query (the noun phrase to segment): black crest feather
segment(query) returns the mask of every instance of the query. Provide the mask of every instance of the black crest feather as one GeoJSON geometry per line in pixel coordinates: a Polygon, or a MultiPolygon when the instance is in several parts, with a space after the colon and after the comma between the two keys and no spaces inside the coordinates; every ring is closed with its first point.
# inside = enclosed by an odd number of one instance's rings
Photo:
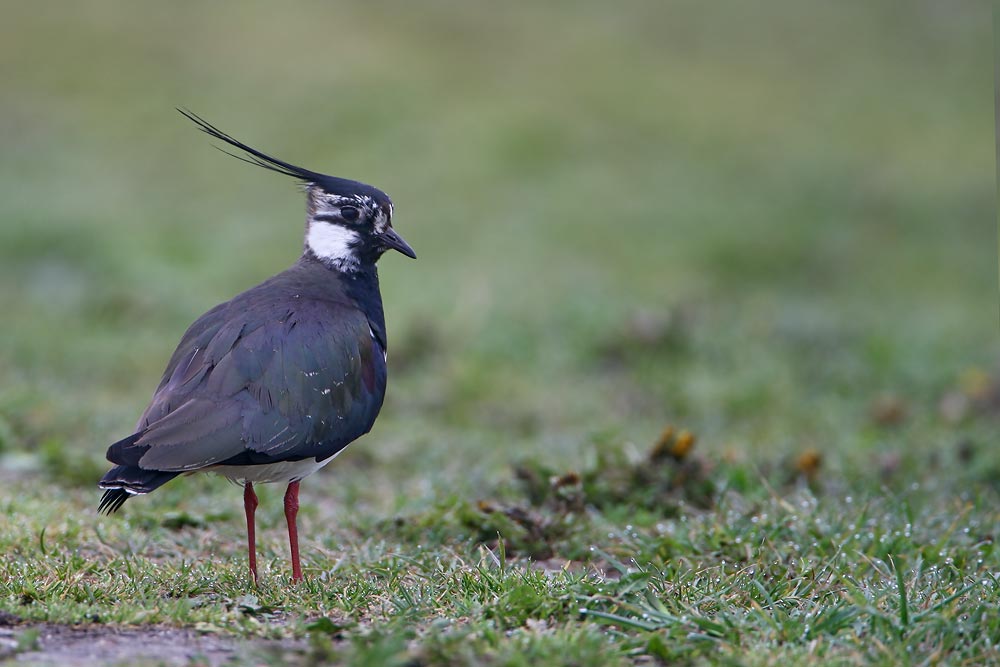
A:
{"type": "Polygon", "coordinates": [[[389,202],[388,196],[377,188],[360,182],[327,175],[297,166],[266,154],[234,138],[211,124],[193,112],[177,107],[177,111],[196,124],[201,131],[246,153],[248,157],[244,157],[220,148],[219,150],[242,161],[285,175],[298,179],[304,183],[318,186],[328,193],[342,195],[369,195],[381,202],[389,202]]]}

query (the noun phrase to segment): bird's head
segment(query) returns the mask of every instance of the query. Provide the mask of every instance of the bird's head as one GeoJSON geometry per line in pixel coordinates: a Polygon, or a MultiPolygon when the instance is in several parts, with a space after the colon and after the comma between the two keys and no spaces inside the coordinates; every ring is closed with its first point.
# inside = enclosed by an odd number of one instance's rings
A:
{"type": "Polygon", "coordinates": [[[416,258],[415,252],[392,227],[393,204],[386,194],[373,186],[308,170],[269,156],[231,137],[191,112],[179,109],[182,114],[197,124],[202,131],[245,152],[245,157],[226,152],[236,158],[264,168],[296,178],[305,185],[307,194],[307,220],[304,252],[316,258],[330,268],[346,272],[351,272],[372,265],[387,251],[392,249],[412,258],[416,258]]]}
{"type": "Polygon", "coordinates": [[[392,227],[393,205],[388,196],[376,188],[352,181],[352,187],[345,187],[344,182],[310,184],[307,189],[308,199],[305,250],[329,266],[344,271],[350,271],[375,262],[387,250],[396,250],[412,259],[416,257],[414,251],[392,227]]]}

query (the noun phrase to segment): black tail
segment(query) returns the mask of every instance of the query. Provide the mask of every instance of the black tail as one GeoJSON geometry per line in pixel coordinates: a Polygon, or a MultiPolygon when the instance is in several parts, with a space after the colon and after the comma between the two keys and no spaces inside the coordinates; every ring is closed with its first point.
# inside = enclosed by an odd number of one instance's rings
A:
{"type": "Polygon", "coordinates": [[[147,470],[134,466],[120,465],[111,469],[99,482],[99,486],[106,490],[97,509],[101,513],[110,514],[116,512],[131,496],[149,493],[177,476],[181,472],[147,470]]]}
{"type": "Polygon", "coordinates": [[[131,495],[122,488],[107,489],[102,497],[101,501],[98,508],[98,512],[109,515],[117,511],[131,495]]]}

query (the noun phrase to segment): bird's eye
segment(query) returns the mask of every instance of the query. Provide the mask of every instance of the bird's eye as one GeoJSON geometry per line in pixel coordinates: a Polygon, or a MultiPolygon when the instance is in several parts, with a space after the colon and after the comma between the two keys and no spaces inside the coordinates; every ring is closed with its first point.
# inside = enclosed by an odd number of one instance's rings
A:
{"type": "Polygon", "coordinates": [[[345,220],[349,222],[353,222],[357,221],[360,215],[358,208],[351,206],[342,206],[340,210],[341,217],[345,220]]]}

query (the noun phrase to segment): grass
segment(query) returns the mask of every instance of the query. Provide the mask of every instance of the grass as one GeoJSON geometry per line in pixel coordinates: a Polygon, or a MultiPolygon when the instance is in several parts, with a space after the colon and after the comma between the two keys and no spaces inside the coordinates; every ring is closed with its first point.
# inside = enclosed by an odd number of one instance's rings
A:
{"type": "MultiPolygon", "coordinates": [[[[127,522],[104,521],[96,527],[71,503],[34,500],[8,503],[4,516],[32,518],[31,525],[4,524],[6,606],[23,618],[62,623],[169,624],[254,637],[311,637],[302,664],[332,657],[356,664],[518,663],[543,660],[556,664],[612,664],[652,658],[665,661],[769,663],[777,658],[804,665],[818,658],[848,664],[950,661],[973,663],[993,653],[999,632],[991,495],[967,495],[926,516],[919,507],[921,495],[946,496],[935,485],[869,498],[826,499],[798,481],[780,492],[736,491],[745,470],[728,466],[712,478],[729,480],[711,509],[695,509],[680,501],[672,519],[651,511],[637,512],[627,498],[608,507],[535,499],[523,485],[507,489],[501,510],[449,497],[423,513],[381,520],[374,528],[340,524],[323,531],[311,520],[306,583],[291,587],[277,529],[265,531],[264,582],[258,589],[248,585],[237,517],[160,514],[151,509],[132,514],[127,522]],[[532,561],[522,555],[533,543],[519,540],[528,515],[545,520],[536,530],[561,555],[532,561]],[[522,530],[491,532],[498,511],[522,530]],[[614,518],[631,515],[632,525],[614,518]]],[[[574,491],[589,496],[588,484],[581,481],[574,491]]],[[[661,464],[675,474],[677,465],[661,464]]]]}
{"type": "Polygon", "coordinates": [[[264,2],[169,8],[106,1],[55,12],[11,8],[0,32],[5,84],[0,197],[0,610],[19,619],[17,653],[40,646],[39,623],[105,628],[170,626],[243,638],[259,662],[374,665],[859,664],[983,664],[995,659],[1000,633],[996,541],[1000,471],[991,452],[1000,430],[995,205],[989,9],[978,4],[877,9],[851,2],[824,7],[638,3],[626,13],[598,3],[480,8],[446,3],[273,6],[264,2]],[[239,490],[211,476],[179,479],[109,519],[95,514],[104,449],[133,425],[184,327],[207,308],[288,265],[301,245],[301,201],[291,184],[221,156],[171,110],[184,105],[254,145],[307,166],[376,183],[395,198],[397,227],[421,257],[416,263],[389,256],[380,264],[390,338],[390,392],[375,431],[302,486],[301,532],[306,582],[290,587],[278,488],[259,489],[260,588],[248,583],[239,490]],[[295,640],[288,653],[272,653],[262,639],[295,640]]]}

